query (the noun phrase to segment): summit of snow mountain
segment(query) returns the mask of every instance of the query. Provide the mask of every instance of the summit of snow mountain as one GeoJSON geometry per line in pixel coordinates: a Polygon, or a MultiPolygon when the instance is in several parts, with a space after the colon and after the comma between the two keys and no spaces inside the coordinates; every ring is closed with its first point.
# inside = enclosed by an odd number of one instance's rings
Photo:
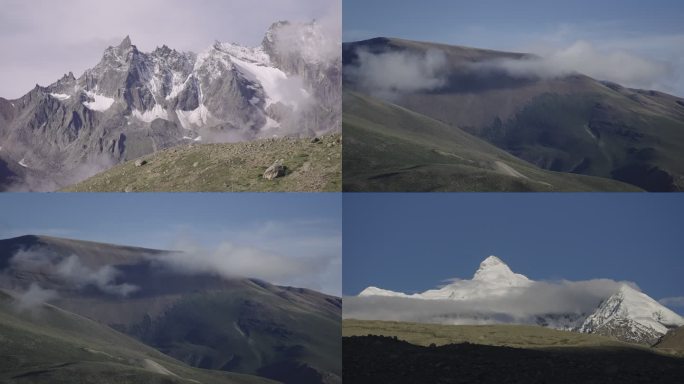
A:
{"type": "Polygon", "coordinates": [[[639,342],[653,343],[670,329],[684,324],[684,318],[662,305],[644,293],[626,284],[622,284],[618,291],[602,302],[593,314],[589,315],[580,328],[581,332],[596,333],[618,337],[624,340],[639,342]]]}
{"type": "Polygon", "coordinates": [[[527,282],[529,282],[529,280],[526,276],[519,274],[513,272],[508,265],[499,258],[492,255],[483,260],[474,275],[472,280],[476,281],[496,283],[505,283],[506,285],[513,286],[522,285],[527,282]]]}

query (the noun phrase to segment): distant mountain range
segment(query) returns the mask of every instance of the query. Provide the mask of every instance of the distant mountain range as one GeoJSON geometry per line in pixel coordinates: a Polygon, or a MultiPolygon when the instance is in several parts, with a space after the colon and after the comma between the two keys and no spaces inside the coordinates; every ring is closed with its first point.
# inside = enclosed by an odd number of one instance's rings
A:
{"type": "MultiPolygon", "coordinates": [[[[246,278],[228,278],[208,273],[191,273],[175,267],[164,259],[180,253],[41,236],[23,236],[0,241],[0,289],[14,297],[17,307],[31,310],[46,301],[59,310],[87,318],[110,329],[127,335],[186,365],[209,370],[255,375],[286,383],[339,383],[341,375],[340,356],[341,299],[307,289],[275,286],[264,281],[246,278]]],[[[45,324],[52,328],[60,328],[60,322],[45,324]]]]}
{"type": "MultiPolygon", "coordinates": [[[[659,303],[645,294],[625,284],[620,285],[617,291],[603,297],[598,293],[599,300],[589,312],[574,304],[568,304],[568,308],[575,306],[574,310],[560,312],[556,309],[542,310],[522,316],[518,314],[514,304],[525,300],[534,301],[537,296],[531,296],[535,289],[544,291],[545,287],[535,288],[536,282],[523,275],[515,273],[500,259],[491,255],[483,261],[471,280],[459,280],[436,289],[414,294],[406,294],[373,287],[369,287],[360,292],[359,297],[378,297],[405,298],[423,300],[435,300],[468,303],[468,307],[460,308],[445,306],[443,311],[426,321],[447,324],[511,323],[534,324],[559,329],[610,336],[623,341],[653,345],[671,329],[684,325],[684,318],[659,303]],[[512,300],[510,306],[504,306],[508,300],[512,300]],[[482,302],[480,310],[475,304],[482,302]],[[490,304],[496,300],[496,305],[490,304]]],[[[574,292],[576,296],[594,297],[590,289],[574,292]]],[[[411,303],[402,303],[406,308],[410,307],[411,303]]],[[[581,298],[574,297],[578,301],[585,301],[581,298]]],[[[564,299],[559,295],[558,300],[564,299]]],[[[378,307],[383,304],[375,303],[378,307]]]]}
{"type": "Polygon", "coordinates": [[[345,155],[345,190],[396,191],[620,191],[625,190],[684,191],[684,99],[660,92],[634,89],[594,79],[578,73],[538,74],[531,70],[538,57],[528,54],[504,52],[390,38],[377,38],[343,44],[345,155]]]}
{"type": "Polygon", "coordinates": [[[106,49],[100,62],[77,78],[71,72],[47,87],[39,86],[15,101],[0,98],[0,188],[16,190],[53,190],[75,183],[116,164],[183,143],[240,141],[277,136],[309,137],[339,131],[341,116],[341,61],[338,53],[332,54],[336,45],[317,22],[301,23],[277,22],[269,28],[260,46],[252,48],[230,43],[217,42],[200,54],[176,51],[164,45],[148,53],[140,51],[127,36],[119,45],[106,49]]]}

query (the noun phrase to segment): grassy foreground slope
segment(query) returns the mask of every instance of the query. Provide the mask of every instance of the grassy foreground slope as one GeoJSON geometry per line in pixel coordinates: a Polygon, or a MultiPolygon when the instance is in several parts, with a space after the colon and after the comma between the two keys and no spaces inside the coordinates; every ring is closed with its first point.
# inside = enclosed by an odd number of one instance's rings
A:
{"type": "Polygon", "coordinates": [[[376,335],[394,337],[416,345],[427,346],[434,344],[438,346],[457,343],[465,343],[522,348],[571,347],[627,347],[642,348],[635,345],[626,343],[604,336],[557,330],[538,326],[516,325],[448,325],[402,322],[346,319],[343,322],[343,337],[355,336],[376,335]]]}
{"type": "Polygon", "coordinates": [[[659,342],[654,345],[654,347],[662,351],[683,356],[684,358],[684,326],[678,328],[670,330],[667,334],[663,336],[659,342]]]}
{"type": "Polygon", "coordinates": [[[345,135],[343,152],[344,190],[349,191],[635,191],[639,188],[613,180],[574,174],[554,172],[543,170],[457,128],[448,126],[438,121],[389,103],[356,93],[345,92],[343,97],[344,107],[343,128],[345,135]]]}
{"type": "Polygon", "coordinates": [[[18,302],[5,293],[0,292],[0,382],[7,383],[195,383],[276,383],[265,379],[251,376],[193,368],[110,328],[53,306],[43,305],[22,309],[18,302]]]}
{"type": "Polygon", "coordinates": [[[170,148],[114,167],[93,177],[64,189],[68,192],[151,192],[155,191],[182,192],[284,191],[295,192],[339,191],[341,187],[341,134],[333,134],[321,137],[315,142],[310,138],[282,138],[226,144],[195,144],[170,148]],[[283,164],[287,169],[285,176],[268,181],[262,177],[265,170],[277,160],[283,160],[283,164]],[[138,160],[146,161],[143,166],[135,166],[138,160]]]}

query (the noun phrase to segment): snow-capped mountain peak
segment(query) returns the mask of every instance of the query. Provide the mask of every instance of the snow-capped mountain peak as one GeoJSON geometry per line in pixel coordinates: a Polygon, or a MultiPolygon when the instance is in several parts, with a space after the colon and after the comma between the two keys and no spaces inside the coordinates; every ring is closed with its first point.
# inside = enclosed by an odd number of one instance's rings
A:
{"type": "Polygon", "coordinates": [[[530,280],[526,276],[519,274],[513,272],[507,264],[497,257],[492,255],[483,260],[474,275],[472,280],[492,283],[497,285],[518,286],[523,286],[528,284],[530,280]]]}
{"type": "Polygon", "coordinates": [[[661,336],[667,332],[669,328],[684,325],[684,318],[673,312],[645,294],[624,283],[617,292],[602,302],[593,314],[589,315],[580,328],[580,332],[597,333],[617,337],[629,341],[654,343],[661,336]]]}
{"type": "Polygon", "coordinates": [[[465,309],[463,314],[453,309],[452,304],[445,304],[445,313],[429,320],[463,324],[485,321],[535,324],[554,328],[606,335],[625,341],[646,344],[653,344],[671,328],[684,325],[684,318],[637,289],[625,283],[615,283],[614,289],[602,292],[587,292],[570,282],[555,285],[548,282],[536,282],[512,271],[506,263],[496,256],[489,256],[481,262],[472,279],[457,279],[442,287],[410,295],[374,287],[369,287],[362,291],[358,296],[385,296],[429,300],[457,301],[463,303],[463,308],[486,308],[490,305],[500,309],[469,312],[465,309]],[[534,301],[536,297],[555,296],[555,289],[559,292],[573,292],[573,295],[559,294],[557,300],[569,300],[568,305],[554,306],[553,299],[549,300],[551,304],[548,310],[543,308],[522,316],[508,303],[528,299],[534,301]],[[592,301],[599,305],[592,308],[592,301]]]}
{"type": "Polygon", "coordinates": [[[386,290],[375,287],[369,287],[363,290],[359,296],[399,296],[438,300],[444,299],[449,300],[464,300],[475,299],[490,296],[498,296],[506,294],[511,288],[524,287],[534,283],[523,275],[512,272],[511,270],[502,260],[495,256],[489,256],[481,263],[472,280],[457,280],[449,284],[437,289],[433,289],[420,293],[409,295],[402,293],[386,290]]]}

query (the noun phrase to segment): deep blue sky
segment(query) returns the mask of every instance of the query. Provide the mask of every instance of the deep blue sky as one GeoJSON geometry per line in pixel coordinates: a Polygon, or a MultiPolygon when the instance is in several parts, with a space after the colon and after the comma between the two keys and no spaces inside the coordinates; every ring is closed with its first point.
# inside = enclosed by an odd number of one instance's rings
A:
{"type": "Polygon", "coordinates": [[[436,287],[445,279],[457,277],[470,279],[482,260],[489,255],[499,256],[515,271],[536,280],[611,278],[636,282],[644,292],[655,298],[684,296],[684,231],[684,194],[555,193],[547,194],[436,193],[432,194],[345,194],[343,198],[344,209],[343,240],[343,294],[355,295],[369,285],[405,292],[417,292],[436,287]]]}
{"type": "MultiPolygon", "coordinates": [[[[380,36],[395,37],[500,50],[532,52],[543,55],[565,49],[578,41],[588,42],[606,57],[612,52],[626,52],[667,66],[667,73],[653,80],[651,87],[684,96],[684,3],[680,0],[656,0],[652,1],[626,0],[597,1],[593,0],[564,1],[524,0],[519,1],[497,0],[471,1],[451,0],[404,1],[382,0],[345,0],[343,7],[343,41],[354,41],[380,36]]],[[[634,84],[644,85],[643,81],[634,84]]]]}
{"type": "Polygon", "coordinates": [[[148,194],[144,193],[125,194],[117,193],[66,193],[6,193],[0,195],[0,239],[25,234],[41,234],[163,249],[170,247],[179,236],[189,235],[208,246],[213,246],[225,240],[227,231],[233,233],[262,230],[266,226],[281,224],[289,226],[289,230],[297,230],[298,225],[309,236],[340,231],[341,223],[341,199],[339,194],[275,193],[231,193],[227,194],[163,193],[148,194]]]}

